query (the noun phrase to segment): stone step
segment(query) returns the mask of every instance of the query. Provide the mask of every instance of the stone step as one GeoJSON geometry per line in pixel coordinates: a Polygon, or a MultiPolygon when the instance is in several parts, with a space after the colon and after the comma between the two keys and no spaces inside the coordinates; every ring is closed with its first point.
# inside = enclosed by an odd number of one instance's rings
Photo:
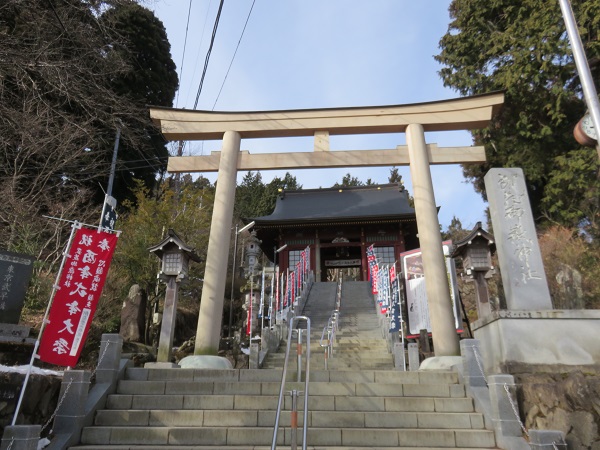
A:
{"type": "MultiPolygon", "coordinates": [[[[262,408],[236,410],[226,409],[199,409],[174,411],[169,409],[111,410],[98,411],[94,425],[118,427],[145,426],[157,427],[161,426],[180,427],[200,426],[219,427],[249,426],[272,427],[275,422],[277,398],[273,404],[268,404],[269,408],[262,408]]],[[[480,413],[402,412],[330,411],[317,411],[308,409],[308,426],[315,428],[330,428],[334,427],[357,428],[420,428],[461,429],[484,429],[483,417],[480,413]]],[[[290,410],[282,410],[280,420],[280,424],[290,424],[290,410]]],[[[302,410],[299,408],[298,419],[299,427],[304,424],[302,410]]]]}
{"type": "MultiPolygon", "coordinates": [[[[377,351],[388,352],[388,344],[383,340],[373,340],[373,342],[353,342],[353,340],[347,339],[345,340],[337,338],[332,346],[336,349],[352,352],[377,351]]],[[[313,351],[323,349],[321,346],[321,336],[317,339],[312,339],[310,342],[310,350],[313,351]]],[[[303,336],[302,341],[302,350],[306,352],[306,340],[303,336]]],[[[279,353],[285,353],[286,344],[284,344],[279,347],[279,353]]],[[[290,349],[296,350],[297,341],[295,339],[290,347],[290,349]]],[[[327,340],[323,339],[323,345],[326,345],[327,340]]]]}
{"type": "MultiPolygon", "coordinates": [[[[178,427],[200,426],[205,427],[237,427],[241,426],[258,427],[271,427],[275,424],[276,402],[270,410],[230,410],[224,409],[202,410],[163,410],[159,409],[143,410],[106,410],[98,411],[94,423],[98,426],[125,427],[125,426],[178,427]]],[[[308,426],[312,428],[330,428],[334,427],[355,428],[416,428],[455,429],[484,429],[483,416],[479,413],[436,413],[394,412],[331,411],[308,411],[307,418],[308,426]]],[[[290,425],[291,411],[281,411],[280,423],[290,425]]],[[[303,426],[303,414],[301,410],[298,415],[298,425],[303,426]]]]}
{"type": "MultiPolygon", "coordinates": [[[[362,359],[366,360],[378,358],[391,358],[392,354],[386,350],[385,351],[379,350],[367,350],[363,352],[349,351],[344,351],[335,346],[333,350],[333,355],[342,359],[355,360],[362,359]]],[[[314,358],[322,358],[325,353],[325,348],[317,348],[316,351],[311,349],[311,360],[314,358]]],[[[285,359],[285,353],[276,353],[269,355],[269,358],[283,360],[285,359]]],[[[290,360],[297,359],[297,353],[294,351],[290,353],[290,360]]],[[[306,358],[306,352],[302,352],[302,358],[306,358]]]]}
{"type": "MultiPolygon", "coordinates": [[[[313,327],[311,335],[311,363],[307,421],[307,439],[310,450],[356,450],[401,448],[405,450],[480,449],[495,447],[494,433],[484,428],[483,415],[475,411],[473,400],[467,397],[456,372],[442,371],[405,372],[393,369],[393,359],[381,334],[380,318],[370,296],[368,283],[347,283],[343,292],[341,326],[337,333],[333,356],[328,361],[328,370],[324,370],[324,349],[318,345],[323,328],[313,327]]],[[[128,369],[124,380],[119,382],[116,393],[108,396],[106,409],[97,412],[94,426],[84,428],[79,450],[142,449],[198,450],[218,448],[223,450],[270,449],[281,381],[285,342],[276,354],[271,354],[265,363],[272,369],[213,370],[201,369],[128,369]]],[[[305,311],[312,315],[314,324],[327,322],[335,299],[335,283],[314,287],[305,311]]],[[[283,399],[277,448],[291,448],[291,396],[287,392],[283,399]]],[[[304,391],[305,383],[297,381],[296,341],[291,343],[291,353],[284,390],[304,391]]],[[[297,399],[299,426],[303,425],[304,396],[300,394],[297,399]]],[[[297,432],[299,445],[302,439],[302,427],[297,432]]]]}
{"type": "MultiPolygon", "coordinates": [[[[352,363],[346,363],[335,360],[329,360],[326,366],[325,361],[311,361],[311,368],[318,369],[333,369],[344,372],[353,371],[357,369],[368,370],[381,370],[385,369],[390,370],[393,366],[391,362],[381,363],[364,363],[360,364],[352,363]]],[[[284,364],[276,361],[274,362],[267,363],[263,366],[268,369],[275,368],[281,368],[284,364]]],[[[292,368],[287,370],[292,370],[296,373],[295,367],[292,368]]]]}
{"type": "MultiPolygon", "coordinates": [[[[160,426],[132,427],[128,426],[116,427],[95,426],[83,428],[81,443],[87,445],[142,445],[146,447],[153,445],[170,445],[240,446],[271,445],[273,432],[272,427],[216,427],[208,428],[160,426]]],[[[354,428],[332,427],[330,428],[308,428],[307,433],[307,441],[312,446],[348,446],[393,447],[405,446],[414,447],[496,447],[493,431],[466,429],[462,430],[420,429],[354,428]]],[[[291,429],[282,427],[278,434],[278,445],[290,445],[291,429]]],[[[302,442],[302,431],[298,431],[298,443],[302,442]]]]}
{"type": "MultiPolygon", "coordinates": [[[[193,381],[214,382],[233,381],[248,382],[281,382],[282,369],[163,369],[129,368],[126,372],[126,379],[121,381],[193,381]]],[[[369,370],[342,372],[337,371],[311,370],[310,376],[311,382],[346,382],[417,384],[458,384],[458,373],[451,371],[415,371],[411,372],[387,370],[369,370]]],[[[296,376],[288,371],[287,380],[294,380],[296,376]]]]}
{"type": "MultiPolygon", "coordinates": [[[[116,394],[125,395],[175,395],[179,394],[190,395],[279,395],[280,387],[280,382],[249,382],[243,383],[235,382],[171,381],[145,381],[123,380],[118,383],[116,394]]],[[[328,395],[352,396],[357,397],[367,396],[376,397],[425,397],[458,398],[466,396],[464,385],[456,384],[422,384],[372,383],[345,381],[314,382],[310,381],[309,390],[311,396],[328,395]]],[[[302,391],[304,387],[304,382],[286,382],[285,391],[295,390],[302,391]]],[[[338,375],[343,375],[344,371],[339,371],[338,375]]],[[[356,374],[352,372],[346,372],[350,375],[356,374]]]]}
{"type": "MultiPolygon", "coordinates": [[[[253,445],[251,446],[245,445],[169,445],[168,450],[271,450],[271,444],[267,445],[253,445]]],[[[104,445],[100,446],[96,445],[80,445],[69,448],[80,450],[95,450],[99,449],[108,450],[164,450],[166,446],[160,445],[104,445]]],[[[333,445],[321,446],[307,445],[307,450],[357,450],[361,449],[370,450],[389,450],[389,447],[374,447],[370,445],[365,447],[359,447],[331,446],[333,445]]],[[[448,450],[448,447],[411,447],[401,446],[401,450],[448,450]]],[[[455,450],[489,450],[489,447],[484,448],[474,447],[451,447],[455,450]]],[[[286,445],[278,445],[277,450],[291,450],[291,447],[286,445]]]]}
{"type": "MultiPolygon", "coordinates": [[[[275,410],[277,406],[278,395],[236,395],[232,394],[214,395],[147,395],[113,394],[108,397],[106,408],[110,410],[205,410],[228,409],[241,411],[246,410],[275,410]]],[[[348,396],[337,398],[333,395],[324,395],[314,396],[309,388],[309,411],[407,412],[466,413],[475,412],[472,399],[465,397],[415,397],[393,396],[380,397],[348,396]]],[[[291,410],[291,395],[285,395],[283,401],[283,410],[291,410]]],[[[301,394],[298,398],[298,408],[303,409],[304,399],[301,394]]]]}
{"type": "MultiPolygon", "coordinates": [[[[195,445],[191,446],[185,445],[171,445],[165,446],[159,445],[157,446],[151,445],[80,445],[75,447],[70,447],[71,449],[86,450],[160,450],[168,449],[171,450],[214,450],[214,446],[195,445]]],[[[311,450],[386,450],[390,447],[360,446],[316,446],[308,445],[307,448],[311,450]]],[[[246,446],[248,445],[236,446],[222,445],[218,447],[221,450],[271,450],[271,444],[267,446],[246,446]]],[[[412,447],[400,446],[401,450],[449,450],[444,447],[412,447]]],[[[466,448],[453,447],[454,450],[487,450],[479,447],[466,448]]],[[[276,449],[283,450],[291,450],[291,446],[278,445],[276,449]]]]}
{"type": "MultiPolygon", "coordinates": [[[[393,359],[389,355],[387,359],[378,361],[370,360],[360,362],[354,361],[347,361],[342,358],[329,358],[327,365],[327,369],[332,370],[346,371],[367,370],[391,370],[393,367],[393,359]]],[[[318,358],[311,357],[311,371],[319,369],[323,370],[326,369],[324,355],[322,355],[318,358]]],[[[269,369],[279,369],[283,367],[283,360],[273,359],[265,363],[262,367],[269,369]]],[[[297,365],[295,361],[288,366],[288,370],[292,370],[295,374],[297,365]]],[[[305,361],[303,360],[302,364],[304,368],[305,361]]]]}

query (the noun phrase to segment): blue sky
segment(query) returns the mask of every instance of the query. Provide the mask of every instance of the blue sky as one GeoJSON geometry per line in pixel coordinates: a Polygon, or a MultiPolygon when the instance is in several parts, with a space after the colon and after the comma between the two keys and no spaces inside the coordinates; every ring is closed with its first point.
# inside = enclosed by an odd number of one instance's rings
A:
{"type": "MultiPolygon", "coordinates": [[[[444,87],[437,73],[440,67],[432,57],[439,52],[438,44],[449,24],[448,6],[451,0],[368,0],[256,0],[235,58],[231,63],[253,0],[227,0],[224,4],[216,37],[197,110],[245,111],[389,105],[426,102],[459,97],[457,93],[444,87]]],[[[193,0],[182,65],[189,0],[152,0],[147,3],[165,25],[180,79],[176,108],[193,109],[219,0],[193,0]]],[[[483,200],[463,178],[460,165],[431,166],[436,200],[440,208],[440,222],[444,229],[456,215],[467,229],[473,227],[477,221],[485,221],[483,200]]],[[[390,167],[353,169],[302,169],[290,171],[304,188],[330,187],[348,172],[365,182],[369,178],[378,183],[387,183],[390,167]]],[[[383,149],[405,144],[404,133],[383,135],[333,136],[330,140],[332,150],[383,149]]],[[[242,141],[242,149],[257,152],[312,151],[312,138],[282,139],[248,139],[242,141]]],[[[426,133],[426,142],[446,146],[472,145],[470,134],[465,132],[426,133]]],[[[220,141],[186,142],[185,155],[201,155],[220,148],[220,141]]],[[[399,167],[407,188],[412,193],[409,167],[399,167]]],[[[286,172],[262,171],[263,182],[286,172]]],[[[213,182],[217,174],[205,174],[213,182]]]]}

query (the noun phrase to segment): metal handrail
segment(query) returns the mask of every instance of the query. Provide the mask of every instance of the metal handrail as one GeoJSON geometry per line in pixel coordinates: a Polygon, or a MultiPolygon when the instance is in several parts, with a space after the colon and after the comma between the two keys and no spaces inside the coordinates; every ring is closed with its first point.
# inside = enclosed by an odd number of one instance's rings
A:
{"type": "Polygon", "coordinates": [[[333,345],[335,342],[335,336],[339,328],[339,319],[341,302],[342,280],[340,279],[337,286],[335,308],[328,320],[327,324],[324,328],[319,343],[320,347],[325,349],[324,355],[325,361],[325,370],[328,370],[328,359],[332,357],[333,353],[333,345]],[[323,343],[327,331],[327,341],[325,345],[323,343]]]}
{"type": "Polygon", "coordinates": [[[332,357],[333,353],[333,345],[335,341],[335,337],[338,325],[337,317],[340,314],[336,311],[334,311],[328,321],[328,325],[324,327],[321,338],[319,344],[321,348],[325,348],[325,370],[328,370],[328,359],[332,357]],[[327,333],[327,342],[324,346],[323,342],[326,331],[327,333]]]}
{"type": "Polygon", "coordinates": [[[271,449],[276,450],[278,429],[284,391],[292,337],[292,333],[295,321],[304,320],[306,321],[307,329],[307,348],[305,370],[304,403],[303,436],[302,449],[306,450],[307,442],[308,405],[309,382],[310,374],[310,318],[303,316],[298,316],[291,319],[289,326],[288,337],[287,343],[281,383],[275,420],[271,449]]]}

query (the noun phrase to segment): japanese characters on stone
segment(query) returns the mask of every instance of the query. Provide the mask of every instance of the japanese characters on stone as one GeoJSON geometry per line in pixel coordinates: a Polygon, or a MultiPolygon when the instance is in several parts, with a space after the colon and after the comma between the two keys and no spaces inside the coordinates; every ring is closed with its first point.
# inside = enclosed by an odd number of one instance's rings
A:
{"type": "Polygon", "coordinates": [[[0,323],[18,324],[22,308],[24,303],[26,291],[32,275],[34,258],[31,256],[10,252],[0,251],[0,323]]]}

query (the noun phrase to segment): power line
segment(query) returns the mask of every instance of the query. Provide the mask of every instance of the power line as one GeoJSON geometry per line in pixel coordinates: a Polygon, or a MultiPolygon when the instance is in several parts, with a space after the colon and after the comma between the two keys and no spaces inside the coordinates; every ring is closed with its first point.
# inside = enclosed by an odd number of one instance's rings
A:
{"type": "Polygon", "coordinates": [[[256,0],[253,0],[253,2],[249,12],[241,34],[240,38],[238,42],[227,71],[222,84],[219,91],[214,103],[212,110],[214,110],[217,102],[221,94],[223,88],[226,81],[234,60],[242,40],[254,6],[256,0]]]}
{"type": "MultiPolygon", "coordinates": [[[[179,78],[180,84],[182,79],[183,73],[184,62],[188,35],[190,16],[191,14],[192,0],[189,1],[188,15],[187,19],[185,35],[184,42],[183,52],[181,61],[179,78]]],[[[177,90],[177,95],[175,104],[177,107],[178,103],[180,89],[177,90]]]]}
{"type": "Polygon", "coordinates": [[[212,34],[210,43],[205,60],[203,71],[199,85],[193,109],[196,110],[197,106],[202,89],[210,57],[214,43],[222,10],[224,2],[224,0],[221,0],[215,21],[212,34]]]}

